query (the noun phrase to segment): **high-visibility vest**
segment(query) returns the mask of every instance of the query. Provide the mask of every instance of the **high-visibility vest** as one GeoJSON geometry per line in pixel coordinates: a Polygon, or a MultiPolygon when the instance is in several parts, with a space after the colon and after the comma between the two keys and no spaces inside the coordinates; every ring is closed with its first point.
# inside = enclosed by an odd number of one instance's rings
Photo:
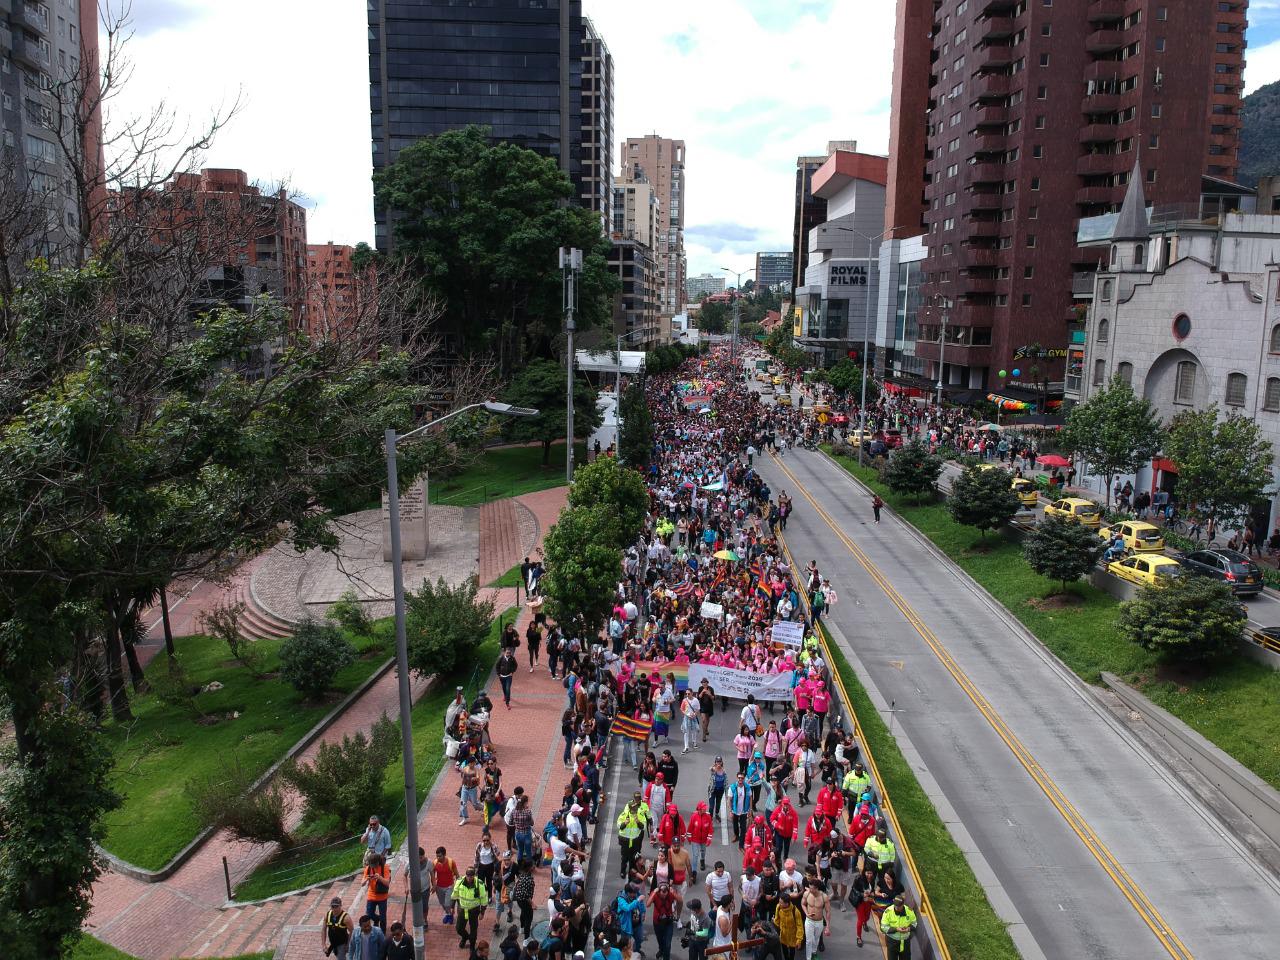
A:
{"type": "Polygon", "coordinates": [[[858,774],[852,770],[844,776],[842,784],[843,791],[853,794],[855,798],[860,798],[863,791],[869,788],[871,782],[869,777],[866,773],[858,774]]]}
{"type": "Polygon", "coordinates": [[[879,866],[885,865],[896,861],[896,849],[894,843],[890,840],[881,841],[874,836],[865,841],[864,848],[864,854],[872,860],[879,866]]]}
{"type": "Polygon", "coordinates": [[[911,929],[918,919],[910,907],[904,904],[902,908],[903,913],[898,913],[896,905],[885,910],[881,920],[881,927],[886,936],[897,941],[906,941],[911,935],[911,929]]]}
{"type": "Polygon", "coordinates": [[[474,887],[467,886],[465,878],[461,878],[455,884],[452,891],[452,897],[457,903],[459,910],[465,915],[475,908],[487,905],[489,901],[488,891],[484,883],[477,879],[474,887]]]}
{"type": "Polygon", "coordinates": [[[628,805],[620,814],[617,819],[617,828],[620,837],[627,840],[634,840],[643,836],[645,820],[637,810],[634,814],[628,805]]]}

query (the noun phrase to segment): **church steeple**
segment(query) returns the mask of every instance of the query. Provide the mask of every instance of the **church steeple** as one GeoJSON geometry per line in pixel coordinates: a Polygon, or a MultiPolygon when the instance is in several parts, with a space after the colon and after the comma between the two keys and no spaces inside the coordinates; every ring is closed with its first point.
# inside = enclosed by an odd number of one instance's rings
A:
{"type": "Polygon", "coordinates": [[[1112,236],[1113,241],[1128,240],[1148,240],[1150,231],[1140,165],[1139,161],[1135,159],[1135,165],[1129,180],[1126,193],[1112,236]]]}

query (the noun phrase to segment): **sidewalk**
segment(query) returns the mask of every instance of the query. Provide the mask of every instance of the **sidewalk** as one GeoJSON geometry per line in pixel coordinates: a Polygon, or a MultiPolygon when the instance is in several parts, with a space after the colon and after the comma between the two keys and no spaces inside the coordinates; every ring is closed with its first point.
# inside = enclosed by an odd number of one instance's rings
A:
{"type": "MultiPolygon", "coordinates": [[[[216,957],[268,950],[286,942],[285,957],[317,957],[319,922],[332,896],[339,896],[357,916],[363,911],[363,894],[358,880],[348,879],[260,905],[226,908],[222,858],[228,859],[233,887],[272,851],[271,845],[238,844],[222,833],[209,840],[172,878],[152,885],[116,873],[106,872],[93,887],[93,906],[85,929],[113,946],[146,960],[167,960],[174,957],[216,957]]],[[[488,689],[497,706],[490,732],[498,750],[506,792],[521,784],[532,795],[538,828],[558,806],[563,783],[556,776],[560,755],[559,719],[565,697],[564,689],[542,669],[532,675],[527,672],[527,651],[521,647],[522,671],[515,676],[512,711],[504,710],[495,678],[488,689]]],[[[468,826],[457,825],[456,778],[450,770],[429,795],[420,823],[420,843],[429,850],[443,843],[458,862],[467,863],[481,832],[475,813],[468,826]]],[[[383,712],[395,718],[398,701],[396,673],[392,669],[326,731],[324,740],[339,740],[345,734],[368,729],[383,712]]],[[[566,501],[567,489],[562,487],[518,498],[537,520],[539,544],[566,501]]],[[[401,879],[405,862],[401,855],[392,866],[396,880],[389,911],[398,918],[405,897],[401,879]]],[[[437,906],[430,935],[435,949],[451,948],[457,942],[438,929],[439,911],[437,906]]],[[[499,612],[516,602],[513,588],[482,591],[493,598],[499,612]]],[[[522,634],[528,619],[527,607],[516,622],[522,634]]],[[[426,683],[414,683],[414,698],[421,696],[426,683]]],[[[319,746],[314,746],[303,755],[308,759],[319,746]]],[[[495,835],[500,844],[504,835],[500,828],[495,835]]]]}

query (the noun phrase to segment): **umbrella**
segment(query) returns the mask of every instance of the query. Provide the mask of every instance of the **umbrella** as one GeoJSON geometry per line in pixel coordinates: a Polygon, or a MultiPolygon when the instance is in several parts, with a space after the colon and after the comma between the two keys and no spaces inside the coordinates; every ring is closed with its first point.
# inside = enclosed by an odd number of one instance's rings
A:
{"type": "Polygon", "coordinates": [[[731,561],[739,561],[739,557],[733,550],[723,549],[713,554],[716,559],[731,561]]]}
{"type": "Polygon", "coordinates": [[[1037,458],[1037,463],[1043,466],[1060,468],[1069,466],[1070,460],[1059,455],[1044,455],[1037,458]]]}
{"type": "Polygon", "coordinates": [[[1004,429],[999,424],[988,422],[978,426],[976,429],[980,431],[993,431],[998,432],[1004,429]]]}

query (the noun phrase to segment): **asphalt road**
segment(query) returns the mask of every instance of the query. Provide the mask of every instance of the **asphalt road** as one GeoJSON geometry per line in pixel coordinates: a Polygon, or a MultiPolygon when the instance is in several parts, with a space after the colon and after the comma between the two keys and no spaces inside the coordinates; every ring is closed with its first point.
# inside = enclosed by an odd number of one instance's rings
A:
{"type": "Polygon", "coordinates": [[[774,491],[788,490],[796,506],[785,535],[798,564],[815,558],[841,597],[828,617],[846,654],[855,654],[885,702],[895,703],[895,724],[908,737],[1005,892],[1029,935],[1047,958],[1192,958],[1274,958],[1280,941],[1280,891],[1207,814],[1200,813],[1165,772],[1108,717],[1078,681],[953,566],[887,509],[881,524],[873,525],[869,498],[842,469],[818,453],[791,450],[781,462],[762,456],[756,463],[774,491]]]}
{"type": "MultiPolygon", "coordinates": [[[[591,861],[591,874],[587,879],[588,899],[595,910],[621,892],[619,848],[615,827],[617,816],[639,787],[636,770],[622,762],[621,748],[615,744],[603,782],[608,796],[600,805],[591,861]]],[[[728,713],[718,709],[712,719],[709,741],[687,755],[681,755],[682,742],[678,727],[673,729],[670,742],[651,747],[660,757],[662,749],[670,748],[681,767],[674,798],[686,822],[699,801],[706,801],[710,767],[716,755],[723,756],[730,779],[738,770],[732,738],[737,732],[737,719],[743,703],[730,701],[728,713]]],[[[878,960],[885,955],[874,935],[864,935],[866,947],[857,949],[854,935],[855,919],[853,909],[838,910],[833,903],[831,936],[826,937],[822,960],[878,960]]],[[[727,815],[715,826],[713,845],[707,852],[707,868],[712,868],[716,860],[722,860],[737,885],[742,862],[737,845],[731,843],[732,829],[727,815]]],[[[697,896],[706,908],[708,901],[703,885],[704,875],[700,873],[697,883],[690,884],[685,903],[697,896]]],[[[657,944],[647,923],[648,936],[642,948],[646,957],[655,957],[657,944]]],[[[804,856],[802,844],[795,842],[791,852],[803,872],[804,856]]],[[[671,955],[678,960],[687,954],[680,947],[676,936],[671,955]]],[[[657,852],[647,840],[642,851],[651,862],[657,852]]],[[[811,805],[799,809],[802,822],[812,810],[811,805]]],[[[793,788],[789,793],[794,804],[797,800],[793,788]]],[[[782,705],[777,706],[777,717],[782,717],[782,705]]],[[[764,710],[766,723],[770,715],[764,710]]]]}

